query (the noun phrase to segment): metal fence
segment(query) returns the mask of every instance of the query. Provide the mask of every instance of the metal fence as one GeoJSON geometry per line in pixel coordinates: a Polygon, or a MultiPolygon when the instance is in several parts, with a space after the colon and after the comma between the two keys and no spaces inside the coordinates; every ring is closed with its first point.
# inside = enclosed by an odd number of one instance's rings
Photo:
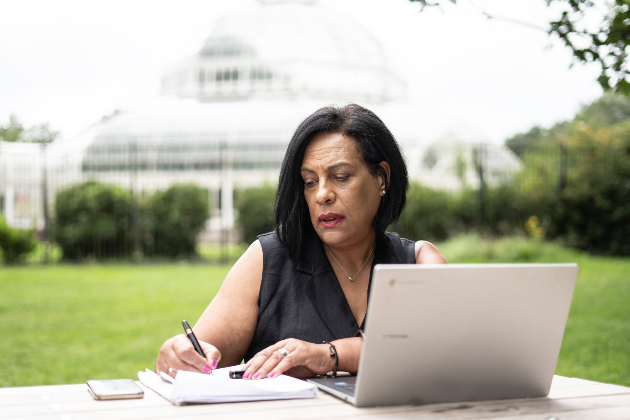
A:
{"type": "MultiPolygon", "coordinates": [[[[225,142],[177,144],[148,146],[149,142],[135,139],[124,143],[110,141],[107,145],[55,144],[46,145],[0,142],[0,208],[9,225],[23,229],[35,229],[41,245],[27,259],[34,264],[60,260],[61,254],[51,235],[51,227],[55,220],[55,205],[58,193],[72,186],[91,181],[114,184],[131,192],[134,202],[134,211],[130,220],[119,220],[133,239],[129,242],[138,255],[143,214],[138,211],[138,203],[156,191],[165,189],[174,184],[195,183],[208,191],[210,215],[198,239],[217,260],[226,260],[239,240],[238,228],[235,224],[234,191],[259,185],[265,182],[275,186],[285,146],[225,142]]],[[[477,214],[482,224],[488,201],[487,190],[495,186],[512,182],[520,176],[520,184],[532,191],[561,194],[566,185],[568,168],[591,164],[597,160],[586,151],[555,145],[524,154],[520,158],[503,148],[485,144],[460,144],[455,147],[441,147],[437,144],[426,148],[421,155],[407,161],[412,179],[437,190],[456,191],[464,188],[478,191],[477,214]]],[[[94,236],[94,258],[99,258],[99,253],[123,257],[131,254],[125,245],[103,241],[94,236]]]]}

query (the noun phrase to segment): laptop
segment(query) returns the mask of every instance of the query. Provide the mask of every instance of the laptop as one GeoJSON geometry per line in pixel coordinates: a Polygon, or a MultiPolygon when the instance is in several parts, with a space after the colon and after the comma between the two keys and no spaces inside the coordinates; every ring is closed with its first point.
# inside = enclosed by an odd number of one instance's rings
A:
{"type": "Polygon", "coordinates": [[[544,397],[548,395],[560,350],[578,271],[578,264],[452,264],[448,265],[378,265],[374,268],[362,351],[357,376],[308,379],[321,389],[359,407],[544,397]]]}

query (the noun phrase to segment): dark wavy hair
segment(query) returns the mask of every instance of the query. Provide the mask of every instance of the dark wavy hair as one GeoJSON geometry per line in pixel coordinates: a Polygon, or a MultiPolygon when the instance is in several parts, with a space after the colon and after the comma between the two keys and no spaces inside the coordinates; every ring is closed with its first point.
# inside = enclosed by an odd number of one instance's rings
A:
{"type": "Polygon", "coordinates": [[[382,237],[387,227],[398,219],[406,203],[406,194],[409,185],[407,168],[398,144],[392,134],[379,117],[369,110],[355,103],[342,106],[328,106],[318,110],[304,120],[297,128],[288,146],[281,168],[275,204],[274,231],[293,258],[300,258],[302,245],[306,237],[315,234],[304,195],[304,183],[300,172],[305,150],[309,142],[320,133],[340,134],[355,140],[359,151],[373,176],[380,174],[386,179],[387,192],[383,197],[372,226],[378,238],[382,237]],[[389,180],[384,169],[378,164],[383,161],[388,162],[390,167],[389,180]]]}

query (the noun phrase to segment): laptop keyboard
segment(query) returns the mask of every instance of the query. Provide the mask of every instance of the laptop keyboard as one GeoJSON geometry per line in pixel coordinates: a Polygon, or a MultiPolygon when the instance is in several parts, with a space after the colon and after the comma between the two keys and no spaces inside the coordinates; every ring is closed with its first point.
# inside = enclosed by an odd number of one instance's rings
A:
{"type": "Polygon", "coordinates": [[[334,385],[340,387],[341,387],[350,392],[354,393],[356,385],[354,384],[349,384],[345,382],[335,382],[334,385]]]}

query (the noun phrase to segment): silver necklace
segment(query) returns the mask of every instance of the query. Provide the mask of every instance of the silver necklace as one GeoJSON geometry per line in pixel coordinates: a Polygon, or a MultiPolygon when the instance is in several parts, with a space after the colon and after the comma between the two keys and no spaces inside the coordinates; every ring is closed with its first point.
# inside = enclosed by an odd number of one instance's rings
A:
{"type": "Polygon", "coordinates": [[[340,267],[342,270],[346,275],[351,282],[354,282],[359,273],[361,272],[364,267],[375,249],[376,243],[375,243],[370,253],[366,259],[364,263],[360,269],[355,275],[356,276],[352,277],[347,273],[343,267],[335,257],[327,246],[328,245],[324,244],[326,248],[330,254],[340,267]]]}

